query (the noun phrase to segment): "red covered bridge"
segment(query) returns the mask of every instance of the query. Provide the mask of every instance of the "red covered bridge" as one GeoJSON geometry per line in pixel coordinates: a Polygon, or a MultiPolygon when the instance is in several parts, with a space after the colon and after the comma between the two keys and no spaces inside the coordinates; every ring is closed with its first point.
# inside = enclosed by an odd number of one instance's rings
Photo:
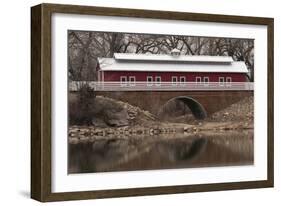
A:
{"type": "Polygon", "coordinates": [[[73,81],[69,81],[69,89],[74,92],[79,90],[80,87],[87,84],[96,91],[97,95],[106,96],[126,102],[156,114],[161,110],[161,106],[172,100],[177,100],[183,102],[188,106],[197,119],[204,119],[208,113],[212,113],[221,109],[247,96],[253,96],[254,83],[248,81],[248,70],[244,61],[234,62],[232,57],[222,56],[197,56],[173,55],[135,54],[115,53],[113,58],[98,58],[97,73],[97,81],[81,81],[77,82],[73,81]],[[112,92],[110,91],[133,91],[131,92],[112,92]],[[153,105],[150,101],[153,100],[153,105]]]}
{"type": "Polygon", "coordinates": [[[98,83],[96,83],[96,87],[113,88],[117,87],[122,90],[174,90],[172,89],[179,90],[210,90],[233,89],[252,90],[252,84],[248,80],[248,70],[244,61],[235,62],[232,57],[224,56],[198,56],[176,55],[144,54],[115,53],[113,58],[98,58],[97,75],[98,83]]]}

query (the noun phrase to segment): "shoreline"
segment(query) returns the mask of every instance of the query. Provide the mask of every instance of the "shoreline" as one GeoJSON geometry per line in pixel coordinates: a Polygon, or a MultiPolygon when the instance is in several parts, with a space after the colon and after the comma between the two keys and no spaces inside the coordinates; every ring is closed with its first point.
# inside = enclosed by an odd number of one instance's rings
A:
{"type": "Polygon", "coordinates": [[[69,131],[68,135],[70,144],[74,144],[90,142],[101,139],[105,139],[110,140],[115,139],[138,138],[143,138],[154,137],[161,138],[161,136],[165,136],[165,138],[173,138],[173,134],[183,134],[185,137],[198,135],[199,136],[215,136],[222,135],[227,132],[234,132],[250,130],[254,129],[252,122],[226,122],[222,123],[220,122],[200,122],[196,125],[179,123],[173,123],[163,122],[159,123],[151,122],[150,126],[137,126],[111,127],[104,127],[106,128],[91,126],[80,126],[74,125],[69,127],[69,131]]]}

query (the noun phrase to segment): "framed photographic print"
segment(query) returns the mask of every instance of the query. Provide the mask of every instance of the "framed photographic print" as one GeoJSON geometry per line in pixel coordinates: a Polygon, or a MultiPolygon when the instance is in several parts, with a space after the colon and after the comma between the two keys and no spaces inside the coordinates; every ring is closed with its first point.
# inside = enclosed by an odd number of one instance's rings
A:
{"type": "Polygon", "coordinates": [[[41,4],[31,8],[31,56],[32,90],[31,167],[31,197],[40,201],[52,201],[163,194],[273,187],[273,24],[273,19],[267,18],[159,11],[48,4],[41,4]]]}

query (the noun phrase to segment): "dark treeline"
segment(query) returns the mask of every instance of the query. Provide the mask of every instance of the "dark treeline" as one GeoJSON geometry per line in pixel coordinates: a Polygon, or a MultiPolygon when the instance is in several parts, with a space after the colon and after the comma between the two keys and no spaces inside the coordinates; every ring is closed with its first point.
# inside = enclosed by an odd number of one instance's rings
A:
{"type": "Polygon", "coordinates": [[[254,40],[246,39],[220,38],[201,37],[179,36],[173,36],[149,34],[138,34],[116,33],[96,32],[74,31],[68,31],[68,64],[69,78],[72,80],[95,80],[96,75],[95,70],[98,57],[113,57],[113,53],[139,53],[162,54],[169,54],[172,49],[176,48],[180,51],[182,55],[201,55],[224,56],[232,56],[235,61],[245,61],[246,64],[249,70],[249,76],[251,81],[254,81],[254,40]]]}

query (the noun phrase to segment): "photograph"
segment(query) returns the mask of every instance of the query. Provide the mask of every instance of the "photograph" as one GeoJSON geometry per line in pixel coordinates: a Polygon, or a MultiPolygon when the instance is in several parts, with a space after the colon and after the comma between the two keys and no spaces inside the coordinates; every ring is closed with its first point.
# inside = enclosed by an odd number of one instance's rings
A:
{"type": "Polygon", "coordinates": [[[67,37],[68,118],[68,167],[68,174],[172,169],[189,168],[220,167],[254,165],[254,59],[254,39],[219,37],[211,37],[155,34],[68,30],[67,37]]]}
{"type": "Polygon", "coordinates": [[[141,9],[44,3],[31,7],[31,186],[31,197],[41,202],[172,194],[232,190],[273,187],[274,183],[274,18],[225,14],[184,12],[164,10],[151,10],[141,9]]]}

